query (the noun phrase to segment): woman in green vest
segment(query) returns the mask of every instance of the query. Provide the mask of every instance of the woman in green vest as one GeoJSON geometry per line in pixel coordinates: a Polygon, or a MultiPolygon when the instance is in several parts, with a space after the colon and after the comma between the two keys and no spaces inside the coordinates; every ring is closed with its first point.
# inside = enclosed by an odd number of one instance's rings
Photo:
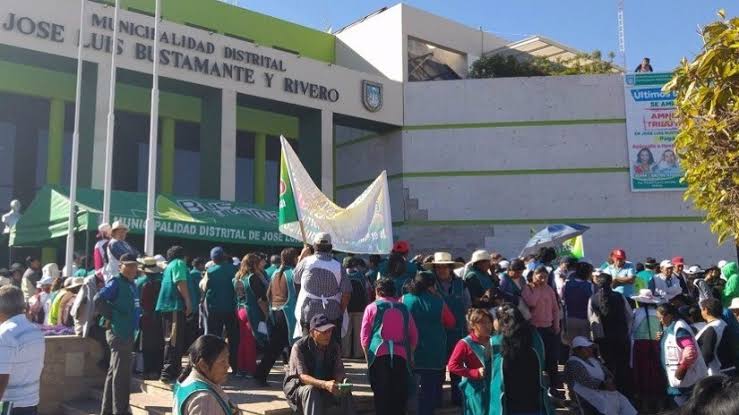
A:
{"type": "Polygon", "coordinates": [[[544,368],[544,344],[538,333],[524,318],[519,309],[509,304],[496,308],[494,327],[497,334],[492,337],[492,367],[490,391],[490,408],[487,415],[553,415],[554,411],[549,400],[542,376],[544,368]]]}
{"type": "Polygon", "coordinates": [[[436,289],[436,281],[432,273],[419,273],[409,287],[409,293],[403,296],[402,301],[409,310],[418,330],[419,336],[418,344],[414,354],[414,370],[420,382],[417,411],[417,415],[432,415],[435,409],[440,406],[447,358],[446,347],[446,330],[455,327],[455,318],[436,289]]]}
{"type": "Polygon", "coordinates": [[[461,377],[459,388],[464,397],[463,410],[463,415],[487,415],[490,407],[491,359],[491,344],[490,340],[493,329],[493,317],[487,310],[477,308],[468,310],[467,319],[470,334],[458,342],[453,351],[448,363],[448,369],[450,373],[461,377]]]}
{"type": "Polygon", "coordinates": [[[205,335],[198,338],[191,346],[189,350],[189,363],[183,371],[173,389],[174,402],[172,411],[173,415],[234,415],[240,412],[229,400],[226,394],[221,387],[227,380],[229,365],[229,354],[226,342],[221,338],[214,335],[205,335]]]}
{"type": "Polygon", "coordinates": [[[240,342],[238,356],[238,366],[241,372],[246,372],[253,375],[256,373],[256,348],[266,346],[268,339],[267,321],[268,309],[266,294],[268,285],[266,279],[259,269],[262,258],[256,254],[251,253],[244,256],[240,268],[233,281],[238,303],[237,313],[240,329],[240,342]]]}

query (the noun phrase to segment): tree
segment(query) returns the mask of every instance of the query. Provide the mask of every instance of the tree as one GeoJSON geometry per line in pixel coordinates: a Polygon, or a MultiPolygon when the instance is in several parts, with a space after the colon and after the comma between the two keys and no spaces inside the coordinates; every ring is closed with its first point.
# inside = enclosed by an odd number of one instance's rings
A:
{"type": "Polygon", "coordinates": [[[676,94],[676,108],[675,119],[681,129],[675,140],[675,148],[684,171],[683,180],[688,184],[684,197],[692,200],[696,207],[704,211],[712,232],[716,234],[720,244],[728,237],[739,238],[739,18],[727,19],[722,9],[718,14],[721,19],[702,28],[703,48],[691,63],[683,59],[671,81],[663,88],[676,94]]]}
{"type": "Polygon", "coordinates": [[[603,60],[601,52],[596,50],[590,53],[580,53],[569,59],[557,59],[552,61],[544,57],[539,57],[524,55],[520,59],[512,55],[495,55],[485,56],[473,63],[470,73],[470,78],[492,78],[515,77],[546,76],[613,73],[620,71],[613,63],[615,55],[612,51],[608,55],[608,60],[603,60]]]}

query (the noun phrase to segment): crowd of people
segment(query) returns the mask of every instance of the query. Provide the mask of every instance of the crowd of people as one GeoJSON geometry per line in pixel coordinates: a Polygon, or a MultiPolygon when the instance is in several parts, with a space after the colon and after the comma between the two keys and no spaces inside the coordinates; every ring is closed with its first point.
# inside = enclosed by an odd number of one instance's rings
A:
{"type": "Polygon", "coordinates": [[[448,375],[451,385],[451,403],[468,415],[552,414],[555,406],[576,406],[593,414],[627,415],[721,405],[737,408],[737,398],[728,399],[717,390],[737,390],[736,365],[739,358],[739,276],[736,262],[723,262],[705,269],[695,265],[686,268],[683,257],[630,263],[622,249],[614,249],[605,263],[597,265],[542,247],[536,255],[506,259],[499,253],[477,250],[468,259],[441,252],[409,258],[410,244],[398,240],[387,257],[335,254],[329,233],[319,233],[304,249],[287,248],[272,257],[252,251],[238,260],[217,245],[206,257],[187,258],[184,247],[172,245],[163,256],[143,256],[126,240],[128,229],[122,222],[101,225],[89,269],[85,257],[76,257],[74,265],[63,269],[29,257],[25,266],[14,264],[0,283],[0,398],[15,405],[12,414],[35,414],[43,355],[43,331],[55,333],[65,330],[98,340],[106,354],[98,364],[107,370],[100,414],[128,414],[132,373],[174,385],[174,414],[231,414],[235,408],[221,386],[231,378],[250,379],[255,388],[269,387],[268,376],[278,358],[284,362],[283,392],[290,407],[307,415],[322,414],[328,406],[340,406],[343,414],[356,412],[343,361],[347,358],[365,359],[377,413],[406,414],[412,405],[418,415],[429,415],[445,404],[443,387],[448,375]]]}

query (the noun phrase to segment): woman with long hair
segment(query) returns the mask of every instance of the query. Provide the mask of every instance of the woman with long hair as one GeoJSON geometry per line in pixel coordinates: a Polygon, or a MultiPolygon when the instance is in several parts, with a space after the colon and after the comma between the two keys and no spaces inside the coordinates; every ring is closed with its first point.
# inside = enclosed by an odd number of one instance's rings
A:
{"type": "Polygon", "coordinates": [[[661,354],[661,362],[667,378],[668,387],[667,394],[674,399],[675,403],[679,406],[685,403],[690,396],[694,385],[701,379],[707,376],[707,367],[689,325],[682,319],[676,307],[668,303],[657,306],[657,316],[662,326],[662,331],[659,335],[661,354]]]}
{"type": "Polygon", "coordinates": [[[635,175],[646,175],[651,174],[653,166],[655,162],[654,157],[650,149],[644,146],[637,154],[637,158],[636,162],[633,167],[635,175]]]}
{"type": "Polygon", "coordinates": [[[630,334],[633,319],[632,310],[628,302],[622,294],[612,289],[613,278],[610,274],[600,273],[595,279],[596,293],[591,296],[588,306],[588,317],[593,338],[598,347],[606,366],[615,375],[615,383],[619,390],[627,396],[631,396],[632,377],[630,367],[630,353],[631,347],[630,334]]]}
{"type": "Polygon", "coordinates": [[[233,281],[237,300],[237,318],[239,323],[240,337],[238,359],[239,374],[242,375],[246,372],[252,375],[256,374],[256,352],[257,346],[265,346],[268,340],[268,334],[266,326],[267,306],[266,293],[268,284],[264,276],[259,270],[261,259],[257,254],[251,253],[243,257],[240,268],[233,281]]]}
{"type": "Polygon", "coordinates": [[[174,402],[172,411],[173,415],[232,415],[238,413],[238,409],[230,402],[226,394],[221,387],[226,381],[229,367],[229,355],[227,343],[221,338],[214,335],[204,335],[195,340],[189,350],[189,362],[179,377],[173,389],[174,402]]]}
{"type": "Polygon", "coordinates": [[[496,318],[493,325],[496,333],[492,338],[492,382],[490,387],[491,397],[489,415],[517,415],[521,414],[552,415],[554,412],[547,394],[547,389],[543,382],[542,373],[545,359],[544,344],[538,333],[515,306],[507,303],[496,309],[496,318]]]}
{"type": "Polygon", "coordinates": [[[408,308],[420,335],[417,348],[414,353],[414,368],[420,382],[417,415],[432,415],[435,409],[439,407],[441,403],[443,384],[447,359],[446,348],[446,330],[455,327],[455,318],[436,289],[436,281],[433,274],[427,273],[419,273],[409,286],[409,293],[402,297],[402,303],[408,308]]]}

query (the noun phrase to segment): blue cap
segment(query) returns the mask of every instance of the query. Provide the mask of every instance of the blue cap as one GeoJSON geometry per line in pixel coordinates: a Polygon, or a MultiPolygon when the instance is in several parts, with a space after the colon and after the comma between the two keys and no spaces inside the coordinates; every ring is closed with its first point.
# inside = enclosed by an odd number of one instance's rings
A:
{"type": "Polygon", "coordinates": [[[212,260],[218,260],[222,259],[225,254],[225,253],[222,247],[217,246],[217,247],[212,248],[210,252],[210,256],[212,260]]]}

